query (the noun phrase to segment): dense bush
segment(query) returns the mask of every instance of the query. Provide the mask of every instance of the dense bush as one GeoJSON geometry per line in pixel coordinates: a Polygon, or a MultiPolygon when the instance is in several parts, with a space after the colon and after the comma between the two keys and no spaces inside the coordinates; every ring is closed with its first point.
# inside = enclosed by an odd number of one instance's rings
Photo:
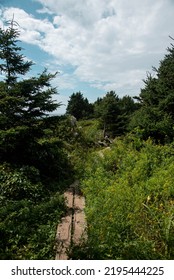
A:
{"type": "Polygon", "coordinates": [[[85,140],[89,145],[90,146],[94,146],[97,142],[103,138],[103,131],[104,130],[100,129],[100,121],[97,119],[92,119],[88,120],[82,120],[78,122],[78,125],[79,129],[83,135],[83,136],[85,140]]]}
{"type": "Polygon", "coordinates": [[[19,169],[14,169],[9,165],[5,164],[0,166],[0,183],[1,181],[0,190],[0,195],[8,199],[19,200],[24,199],[28,199],[34,201],[38,201],[43,195],[44,190],[43,186],[39,180],[40,176],[39,175],[39,171],[33,167],[25,166],[24,166],[19,169]]]}
{"type": "Polygon", "coordinates": [[[102,151],[93,153],[88,160],[85,170],[85,174],[82,182],[83,188],[86,198],[86,211],[88,226],[88,245],[87,258],[110,259],[173,259],[174,255],[174,222],[173,218],[174,212],[174,182],[173,178],[174,170],[174,149],[173,145],[167,146],[154,145],[149,139],[147,142],[141,142],[133,137],[127,136],[126,140],[116,140],[111,149],[105,149],[102,151]]]}
{"type": "Polygon", "coordinates": [[[19,200],[10,200],[5,197],[1,196],[0,199],[0,233],[1,237],[0,244],[0,253],[1,259],[54,259],[55,255],[54,248],[56,228],[62,214],[65,210],[64,201],[62,196],[58,193],[53,196],[44,200],[37,204],[30,200],[25,199],[19,200]]]}

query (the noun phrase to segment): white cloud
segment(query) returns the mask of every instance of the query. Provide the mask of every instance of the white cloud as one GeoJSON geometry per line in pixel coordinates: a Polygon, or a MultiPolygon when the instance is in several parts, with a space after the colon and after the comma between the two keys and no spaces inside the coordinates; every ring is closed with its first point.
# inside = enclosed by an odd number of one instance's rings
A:
{"type": "Polygon", "coordinates": [[[97,88],[99,89],[103,89],[106,91],[108,91],[115,90],[118,95],[118,93],[121,95],[135,94],[136,93],[132,91],[136,88],[137,84],[138,84],[142,86],[142,79],[144,78],[145,72],[146,71],[140,70],[132,70],[126,71],[118,73],[114,83],[110,81],[104,83],[98,82],[94,82],[92,85],[97,88]],[[126,76],[126,80],[125,78],[126,76]]]}
{"type": "Polygon", "coordinates": [[[71,89],[77,86],[77,82],[75,77],[71,74],[65,73],[60,74],[58,75],[56,80],[55,83],[56,85],[56,82],[59,86],[59,89],[71,89]]]}
{"type": "Polygon", "coordinates": [[[41,8],[43,9],[39,9],[38,8],[37,13],[43,14],[47,14],[51,15],[55,13],[51,11],[46,7],[41,8]]]}
{"type": "Polygon", "coordinates": [[[41,20],[34,18],[34,17],[23,10],[18,8],[6,8],[3,13],[3,16],[5,20],[10,20],[12,19],[14,14],[14,19],[18,24],[21,32],[20,39],[27,43],[34,44],[41,46],[44,34],[46,34],[52,30],[50,29],[54,29],[52,23],[51,23],[47,20],[41,20]]]}
{"type": "Polygon", "coordinates": [[[51,113],[51,115],[60,115],[65,113],[65,111],[68,101],[69,98],[66,96],[58,94],[54,95],[53,94],[53,99],[55,102],[56,103],[60,103],[61,105],[61,106],[57,108],[54,112],[51,113]]]}
{"type": "Polygon", "coordinates": [[[133,94],[139,94],[138,90],[142,84],[142,79],[145,78],[146,71],[150,70],[153,65],[158,65],[159,59],[162,59],[166,48],[169,44],[168,35],[174,36],[173,31],[174,19],[173,15],[174,11],[174,3],[169,0],[148,0],[144,1],[134,0],[66,0],[34,0],[43,4],[43,9],[37,11],[40,13],[52,13],[53,22],[48,21],[48,19],[43,20],[35,18],[31,15],[20,9],[14,8],[6,9],[3,14],[5,19],[9,19],[14,12],[15,18],[21,26],[21,39],[29,43],[38,45],[41,49],[50,54],[55,58],[57,65],[72,66],[74,71],[71,76],[67,73],[61,74],[62,82],[62,88],[69,88],[75,86],[77,80],[88,82],[94,87],[101,88],[105,90],[114,87],[122,92],[129,89],[133,94]]]}

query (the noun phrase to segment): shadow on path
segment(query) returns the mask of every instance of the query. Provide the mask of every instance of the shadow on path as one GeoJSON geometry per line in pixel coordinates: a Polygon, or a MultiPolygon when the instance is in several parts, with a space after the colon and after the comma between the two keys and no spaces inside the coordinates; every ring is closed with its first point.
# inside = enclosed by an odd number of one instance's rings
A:
{"type": "Polygon", "coordinates": [[[85,199],[79,190],[78,186],[80,182],[76,181],[75,181],[64,194],[64,195],[68,209],[66,216],[62,218],[61,222],[58,226],[57,228],[56,239],[56,255],[55,259],[58,260],[67,260],[68,258],[68,251],[70,250],[71,246],[75,244],[76,245],[80,244],[80,243],[82,239],[86,239],[86,233],[85,231],[86,227],[86,223],[84,210],[85,206],[85,199]]]}

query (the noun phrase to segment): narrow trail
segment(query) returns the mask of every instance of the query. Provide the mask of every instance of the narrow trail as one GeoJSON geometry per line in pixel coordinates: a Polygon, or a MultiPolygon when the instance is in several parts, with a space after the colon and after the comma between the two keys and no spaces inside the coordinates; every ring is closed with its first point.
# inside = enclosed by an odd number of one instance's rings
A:
{"type": "Polygon", "coordinates": [[[65,197],[68,210],[66,216],[62,218],[61,222],[62,223],[58,224],[56,236],[56,255],[55,259],[58,260],[66,260],[68,259],[68,255],[67,253],[73,244],[80,244],[80,243],[82,239],[86,239],[86,231],[85,233],[86,223],[84,210],[85,206],[85,200],[78,188],[79,182],[75,181],[64,194],[64,198],[65,197]]]}

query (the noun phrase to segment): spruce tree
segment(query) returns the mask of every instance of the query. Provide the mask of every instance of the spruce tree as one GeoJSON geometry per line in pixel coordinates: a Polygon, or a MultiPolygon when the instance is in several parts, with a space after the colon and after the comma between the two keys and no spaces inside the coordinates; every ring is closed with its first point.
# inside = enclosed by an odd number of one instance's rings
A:
{"type": "Polygon", "coordinates": [[[87,119],[91,117],[93,113],[93,108],[92,104],[90,104],[87,98],[84,98],[82,93],[80,92],[76,92],[71,95],[66,109],[66,113],[72,115],[78,120],[85,118],[87,119]]]}
{"type": "Polygon", "coordinates": [[[142,131],[142,135],[144,139],[151,137],[158,142],[164,143],[173,141],[174,135],[174,129],[173,125],[174,119],[174,45],[171,43],[171,47],[167,48],[167,53],[163,60],[161,60],[158,68],[152,67],[156,75],[148,74],[146,80],[144,80],[145,86],[141,91],[140,95],[137,99],[139,100],[141,105],[141,109],[136,113],[132,120],[131,127],[133,128],[137,127],[142,131]]]}
{"type": "Polygon", "coordinates": [[[24,61],[24,56],[19,53],[21,51],[21,47],[17,46],[18,40],[16,39],[20,36],[19,31],[18,31],[11,26],[5,30],[1,28],[0,29],[0,56],[1,62],[0,67],[0,71],[5,74],[6,78],[5,80],[7,85],[9,86],[15,83],[19,74],[23,75],[29,71],[33,63],[30,61],[24,61]]]}
{"type": "Polygon", "coordinates": [[[40,148],[38,143],[40,138],[44,136],[44,131],[41,126],[41,119],[60,106],[60,104],[55,103],[52,99],[52,95],[57,93],[56,89],[51,86],[51,81],[55,76],[57,74],[50,74],[45,70],[39,75],[37,77],[25,78],[25,74],[27,74],[33,64],[31,61],[26,61],[25,57],[21,54],[22,48],[18,46],[20,41],[18,39],[20,34],[18,30],[11,25],[6,29],[0,28],[0,69],[2,76],[4,79],[0,81],[0,162],[4,161],[22,164],[29,164],[34,165],[34,161],[30,157],[31,154],[35,154],[40,148]]]}
{"type": "Polygon", "coordinates": [[[31,66],[33,65],[32,61],[25,61],[25,57],[22,55],[20,53],[22,49],[18,44],[19,31],[10,26],[5,30],[0,28],[0,70],[5,80],[0,82],[0,129],[9,128],[13,126],[18,125],[29,123],[31,124],[35,119],[40,118],[55,110],[60,104],[56,104],[52,99],[52,95],[57,93],[56,89],[51,87],[50,83],[52,78],[54,78],[56,74],[48,74],[45,69],[42,74],[37,77],[33,77],[28,79],[21,79],[26,73],[30,71],[31,66]]]}

